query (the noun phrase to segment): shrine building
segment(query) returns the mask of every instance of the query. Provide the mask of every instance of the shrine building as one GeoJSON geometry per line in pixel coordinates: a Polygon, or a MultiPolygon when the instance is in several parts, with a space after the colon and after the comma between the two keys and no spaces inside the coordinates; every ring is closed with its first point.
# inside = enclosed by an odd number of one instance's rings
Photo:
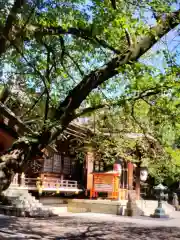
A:
{"type": "MultiPolygon", "coordinates": [[[[80,194],[85,197],[94,198],[99,198],[99,197],[111,199],[123,200],[128,198],[128,193],[130,190],[134,194],[136,199],[140,199],[140,174],[137,176],[137,169],[134,164],[123,159],[117,159],[113,166],[108,166],[101,158],[97,160],[92,149],[87,146],[84,150],[85,152],[83,161],[78,160],[75,153],[71,150],[72,142],[75,144],[79,141],[84,141],[89,133],[89,130],[77,124],[72,124],[63,132],[63,139],[60,135],[56,140],[55,147],[49,146],[43,150],[44,155],[44,159],[30,159],[30,166],[27,172],[23,173],[23,177],[18,176],[18,184],[21,184],[19,179],[22,177],[24,182],[24,186],[28,188],[30,191],[53,194],[72,194],[76,197],[80,194]]],[[[6,111],[1,108],[0,111],[0,155],[2,155],[4,151],[11,147],[14,141],[28,131],[21,121],[17,120],[17,118],[13,116],[12,112],[6,111]]]]}

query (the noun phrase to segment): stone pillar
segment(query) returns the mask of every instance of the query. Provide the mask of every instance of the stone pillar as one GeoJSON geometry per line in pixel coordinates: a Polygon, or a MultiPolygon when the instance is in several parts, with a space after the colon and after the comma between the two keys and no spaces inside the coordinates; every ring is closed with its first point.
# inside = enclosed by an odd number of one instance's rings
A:
{"type": "Polygon", "coordinates": [[[179,210],[179,204],[178,197],[176,193],[173,193],[173,197],[172,204],[174,206],[175,210],[179,210]]]}

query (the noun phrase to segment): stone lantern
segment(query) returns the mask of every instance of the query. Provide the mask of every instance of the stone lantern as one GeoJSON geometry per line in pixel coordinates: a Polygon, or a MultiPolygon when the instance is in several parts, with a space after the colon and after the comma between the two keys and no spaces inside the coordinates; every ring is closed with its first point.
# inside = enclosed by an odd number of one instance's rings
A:
{"type": "Polygon", "coordinates": [[[151,215],[151,217],[158,218],[168,218],[168,215],[165,214],[165,210],[162,207],[162,199],[164,195],[164,190],[168,189],[166,188],[168,187],[161,185],[163,184],[160,184],[154,187],[155,192],[156,191],[158,198],[158,205],[153,215],[151,215]]]}

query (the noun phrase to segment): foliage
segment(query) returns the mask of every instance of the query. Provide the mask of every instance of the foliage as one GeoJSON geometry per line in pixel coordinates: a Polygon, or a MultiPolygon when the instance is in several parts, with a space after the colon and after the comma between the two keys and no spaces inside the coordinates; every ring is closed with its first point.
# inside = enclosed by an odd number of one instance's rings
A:
{"type": "Polygon", "coordinates": [[[180,163],[178,147],[179,130],[179,91],[176,77],[165,75],[160,74],[152,77],[152,71],[147,71],[146,75],[136,74],[136,76],[131,75],[131,80],[132,84],[126,89],[126,93],[121,97],[121,101],[119,105],[115,107],[110,107],[105,110],[94,113],[94,117],[92,117],[91,126],[94,129],[95,135],[92,140],[96,149],[103,157],[107,161],[113,162],[118,158],[123,158],[131,161],[138,162],[140,161],[142,165],[148,166],[150,175],[155,178],[157,182],[162,182],[164,181],[169,184],[179,180],[180,163]],[[168,89],[172,83],[173,88],[168,89]],[[160,82],[163,76],[163,83],[160,82]],[[136,87],[132,86],[136,83],[136,87]],[[156,86],[154,93],[154,86],[156,86]]]}

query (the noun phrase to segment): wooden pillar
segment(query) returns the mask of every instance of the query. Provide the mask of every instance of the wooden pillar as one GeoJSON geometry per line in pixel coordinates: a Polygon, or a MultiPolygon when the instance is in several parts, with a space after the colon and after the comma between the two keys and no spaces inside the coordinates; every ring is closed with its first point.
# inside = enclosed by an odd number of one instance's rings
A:
{"type": "Polygon", "coordinates": [[[18,186],[18,173],[16,173],[13,179],[12,184],[13,185],[18,186]]]}
{"type": "Polygon", "coordinates": [[[132,162],[128,162],[128,189],[131,190],[133,189],[133,163],[132,162]]]}
{"type": "Polygon", "coordinates": [[[137,165],[136,169],[135,173],[136,171],[136,199],[139,200],[140,198],[140,167],[141,166],[137,165]]]}
{"type": "Polygon", "coordinates": [[[86,188],[89,192],[90,188],[91,190],[93,186],[93,175],[91,173],[93,172],[94,158],[94,153],[90,151],[88,153],[87,151],[86,158],[86,171],[87,183],[86,188]]]}
{"type": "Polygon", "coordinates": [[[25,174],[23,172],[21,175],[21,187],[25,187],[25,174]]]}

